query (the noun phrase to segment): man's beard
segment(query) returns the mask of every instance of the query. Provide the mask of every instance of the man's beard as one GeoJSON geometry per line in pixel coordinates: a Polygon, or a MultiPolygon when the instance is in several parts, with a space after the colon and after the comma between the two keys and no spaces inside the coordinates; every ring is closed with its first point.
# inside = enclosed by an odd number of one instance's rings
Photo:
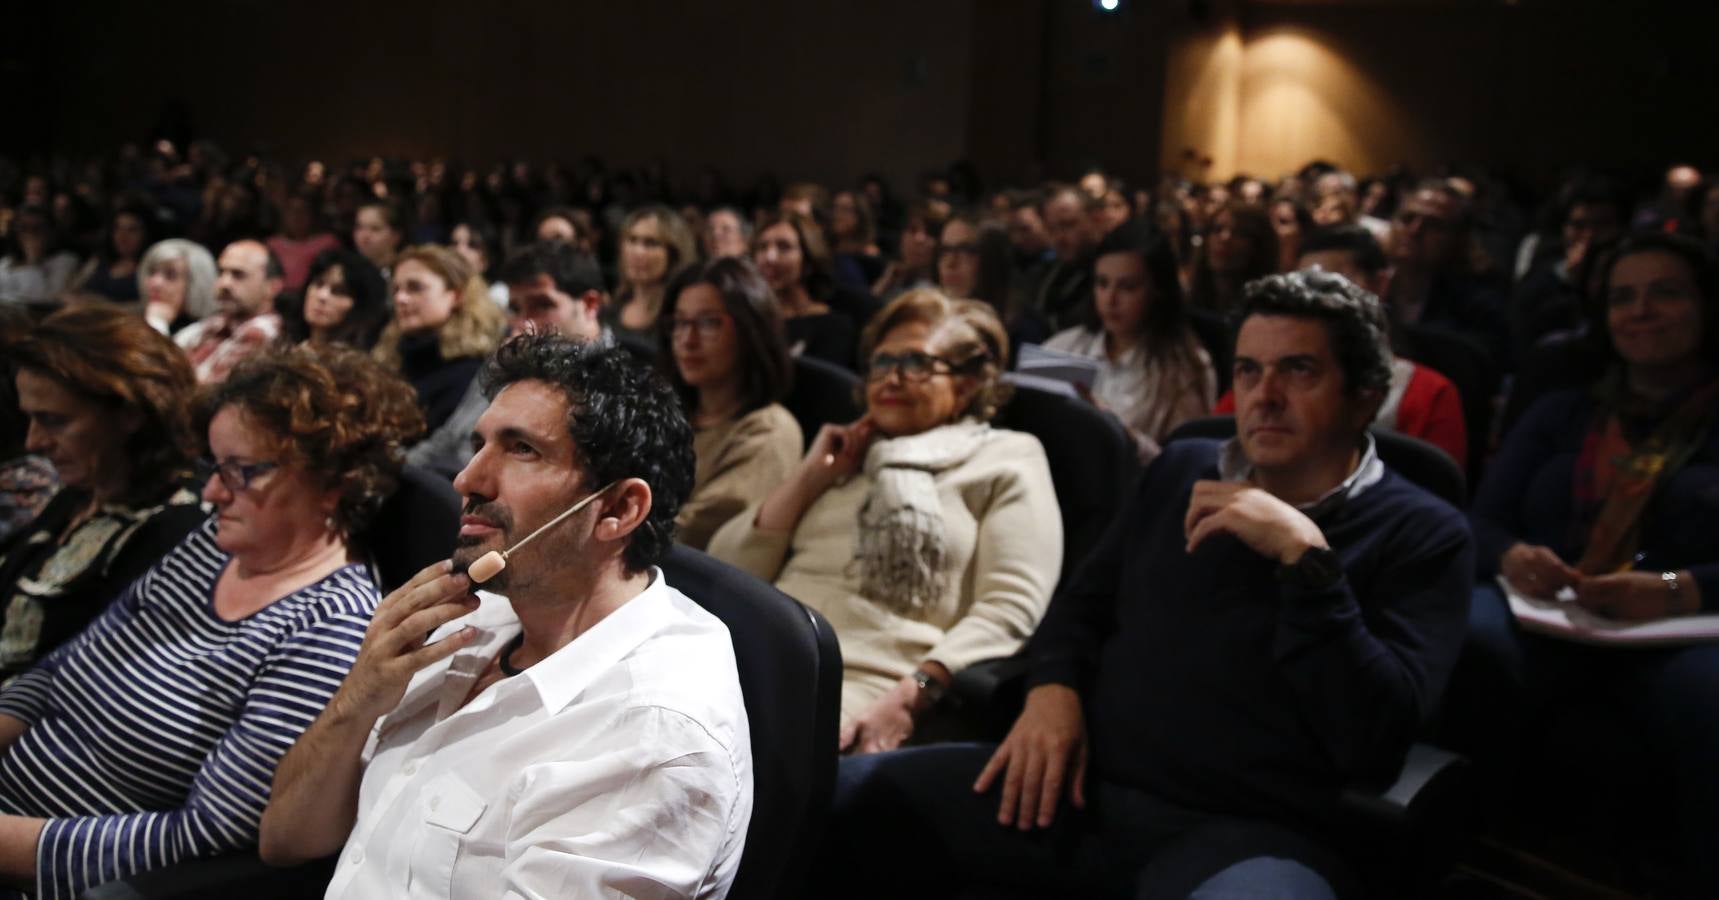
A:
{"type": "MultiPolygon", "coordinates": [[[[511,513],[504,505],[494,502],[479,502],[468,500],[461,514],[476,516],[487,520],[497,528],[497,534],[502,542],[501,547],[492,549],[505,550],[512,546],[513,522],[511,513]]],[[[455,572],[462,573],[490,550],[482,546],[489,538],[461,535],[456,538],[456,546],[452,558],[455,572]]],[[[502,588],[507,584],[509,570],[505,567],[483,584],[486,589],[502,588]]]]}

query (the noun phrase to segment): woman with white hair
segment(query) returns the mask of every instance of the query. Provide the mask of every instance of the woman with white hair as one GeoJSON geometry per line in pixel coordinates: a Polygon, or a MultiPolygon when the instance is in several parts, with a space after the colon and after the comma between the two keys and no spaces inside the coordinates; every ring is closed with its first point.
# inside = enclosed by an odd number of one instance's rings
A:
{"type": "Polygon", "coordinates": [[[167,239],[152,245],[144,255],[137,273],[146,321],[159,332],[170,335],[182,328],[214,312],[215,260],[202,245],[186,239],[167,239]]]}

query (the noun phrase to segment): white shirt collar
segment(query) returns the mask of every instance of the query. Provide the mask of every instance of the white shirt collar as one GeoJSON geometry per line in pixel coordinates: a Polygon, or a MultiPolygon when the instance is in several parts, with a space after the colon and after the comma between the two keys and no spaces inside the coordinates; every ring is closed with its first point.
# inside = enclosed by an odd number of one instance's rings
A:
{"type": "MultiPolygon", "coordinates": [[[[531,683],[546,711],[553,715],[562,710],[595,679],[649,638],[675,621],[671,592],[660,569],[652,566],[649,586],[575,639],[515,677],[531,683]]],[[[503,647],[521,632],[519,620],[507,597],[479,590],[480,609],[437,630],[432,641],[468,624],[483,633],[478,641],[441,662],[418,672],[400,703],[378,727],[385,732],[393,722],[408,719],[427,703],[448,700],[440,695],[452,689],[447,677],[476,678],[503,647]]],[[[462,691],[454,706],[465,698],[462,691]]]]}
{"type": "MultiPolygon", "coordinates": [[[[639,594],[623,604],[572,641],[516,676],[529,679],[537,691],[544,707],[551,715],[559,712],[600,675],[653,635],[659,633],[673,618],[669,593],[661,570],[652,566],[649,585],[639,594]]],[[[509,637],[518,633],[519,621],[509,601],[499,597],[503,602],[494,605],[498,630],[505,630],[509,637]]]]}
{"type": "MultiPolygon", "coordinates": [[[[1364,437],[1362,453],[1355,467],[1345,479],[1315,500],[1308,503],[1297,505],[1297,509],[1312,516],[1356,497],[1382,479],[1385,469],[1377,454],[1375,438],[1368,432],[1364,437]]],[[[1247,459],[1238,437],[1224,442],[1220,452],[1218,463],[1220,478],[1226,481],[1249,481],[1254,473],[1254,465],[1247,459]]]]}

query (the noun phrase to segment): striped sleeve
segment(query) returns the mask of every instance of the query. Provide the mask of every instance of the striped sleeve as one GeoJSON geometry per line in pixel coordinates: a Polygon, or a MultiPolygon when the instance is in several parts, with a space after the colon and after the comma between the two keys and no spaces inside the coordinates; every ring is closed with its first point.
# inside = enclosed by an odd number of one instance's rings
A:
{"type": "Polygon", "coordinates": [[[7,685],[4,692],[0,692],[0,715],[5,715],[33,725],[46,707],[53,673],[40,664],[21,674],[7,685]]]}
{"type": "MultiPolygon", "coordinates": [[[[254,846],[278,760],[323,708],[356,657],[368,623],[368,615],[342,611],[327,616],[288,637],[270,655],[249,689],[240,715],[202,762],[182,807],[164,811],[49,819],[37,847],[37,897],[72,898],[94,885],[191,859],[254,846]]],[[[374,608],[373,597],[362,608],[374,608]]]]}

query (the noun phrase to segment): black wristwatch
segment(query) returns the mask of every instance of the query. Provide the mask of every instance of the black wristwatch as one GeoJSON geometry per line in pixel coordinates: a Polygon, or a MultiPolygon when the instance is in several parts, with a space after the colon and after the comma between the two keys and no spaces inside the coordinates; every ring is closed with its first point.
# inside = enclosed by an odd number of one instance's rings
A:
{"type": "Polygon", "coordinates": [[[936,707],[946,692],[946,686],[939,679],[923,668],[915,669],[912,676],[919,690],[918,705],[920,711],[928,710],[936,707]]]}
{"type": "Polygon", "coordinates": [[[1316,591],[1329,589],[1341,581],[1344,575],[1340,560],[1335,551],[1328,547],[1313,547],[1308,549],[1292,564],[1281,566],[1278,571],[1279,578],[1283,583],[1305,590],[1316,591]]]}

